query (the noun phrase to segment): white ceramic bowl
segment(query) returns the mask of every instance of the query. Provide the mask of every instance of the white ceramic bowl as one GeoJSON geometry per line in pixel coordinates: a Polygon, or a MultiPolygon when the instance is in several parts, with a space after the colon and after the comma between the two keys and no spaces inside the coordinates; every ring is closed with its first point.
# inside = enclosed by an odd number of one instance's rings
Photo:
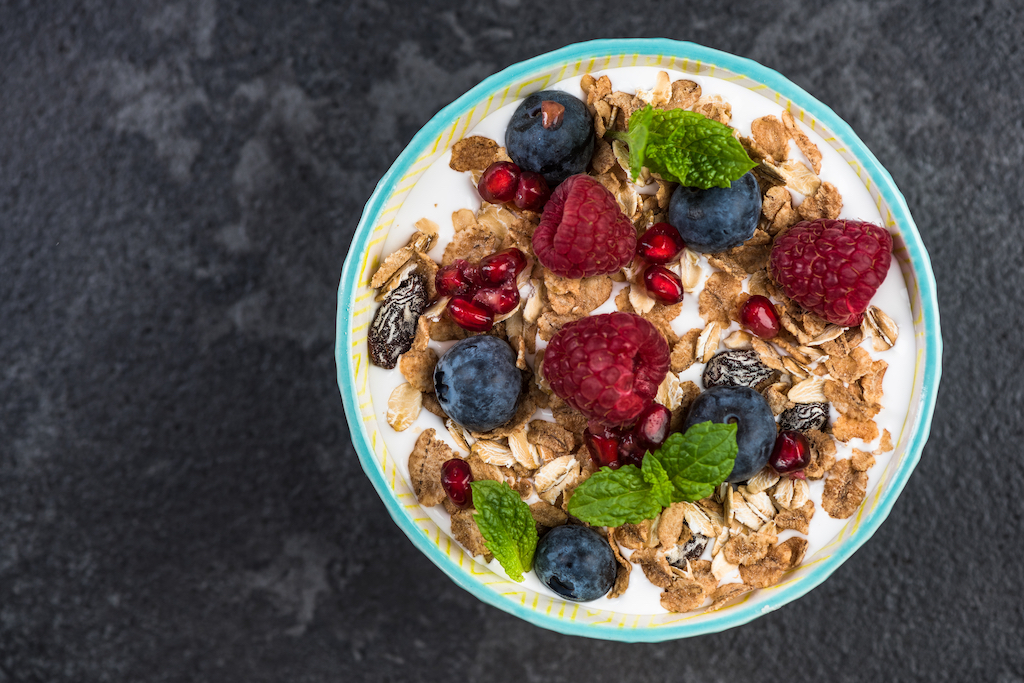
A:
{"type": "Polygon", "coordinates": [[[345,263],[338,295],[336,359],[339,385],[353,440],[363,468],[393,518],[413,543],[455,582],[485,602],[542,627],[565,633],[612,640],[654,642],[714,632],[742,624],[794,600],[822,582],[866,541],[884,521],[921,455],[928,433],[940,376],[941,342],[935,284],[928,256],[903,197],[886,171],[853,132],[834,112],[779,74],[750,60],[693,44],[662,39],[596,40],[574,45],[519,63],[491,76],[439,112],[414,138],[381,180],[365,208],[345,263]],[[749,593],[734,603],[712,613],[632,615],[597,609],[540,594],[496,574],[474,560],[424,513],[393,460],[408,454],[389,454],[380,433],[390,429],[382,417],[387,407],[373,405],[368,386],[367,330],[373,314],[373,290],[368,287],[393,219],[424,170],[491,111],[560,80],[593,71],[638,65],[655,66],[729,80],[789,109],[850,163],[876,203],[894,237],[894,251],[910,293],[917,350],[913,392],[907,424],[890,463],[869,492],[858,514],[849,519],[835,539],[809,557],[777,585],[749,593]]]}

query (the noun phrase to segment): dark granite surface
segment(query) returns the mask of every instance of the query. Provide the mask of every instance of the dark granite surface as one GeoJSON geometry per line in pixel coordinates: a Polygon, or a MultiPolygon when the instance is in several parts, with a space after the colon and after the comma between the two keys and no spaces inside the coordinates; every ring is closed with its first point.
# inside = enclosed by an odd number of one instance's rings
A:
{"type": "Polygon", "coordinates": [[[723,2],[660,3],[499,1],[477,4],[223,0],[0,1],[0,681],[651,681],[820,680],[1024,681],[1024,489],[1021,303],[1024,130],[1024,18],[1017,2],[723,2]],[[356,462],[333,374],[334,297],[342,263],[363,204],[399,151],[435,111],[485,76],[520,60],[577,40],[617,36],[664,36],[695,41],[752,58],[785,74],[847,119],[902,187],[934,261],[943,320],[945,372],[930,443],[888,523],[829,580],[802,599],[737,630],[663,645],[610,644],[550,634],[484,605],[457,587],[415,550],[390,519],[356,462]]]}

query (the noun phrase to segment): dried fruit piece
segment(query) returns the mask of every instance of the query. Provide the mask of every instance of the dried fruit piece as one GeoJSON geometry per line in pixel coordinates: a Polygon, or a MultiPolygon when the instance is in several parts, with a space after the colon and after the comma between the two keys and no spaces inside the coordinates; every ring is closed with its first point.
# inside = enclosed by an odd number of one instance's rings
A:
{"type": "Polygon", "coordinates": [[[783,411],[779,417],[779,431],[797,431],[804,432],[812,430],[821,430],[827,422],[829,414],[828,403],[822,402],[814,402],[810,403],[799,403],[793,407],[783,411]]]}
{"type": "Polygon", "coordinates": [[[399,356],[411,348],[415,335],[417,322],[427,305],[427,289],[423,277],[417,273],[413,273],[398,285],[385,299],[376,312],[368,332],[368,344],[372,362],[382,368],[393,369],[397,363],[399,356]]]}
{"type": "Polygon", "coordinates": [[[756,388],[773,376],[774,371],[763,363],[756,352],[749,350],[737,349],[722,352],[717,354],[707,363],[703,375],[703,381],[705,388],[724,385],[731,386],[744,386],[756,388]]]}

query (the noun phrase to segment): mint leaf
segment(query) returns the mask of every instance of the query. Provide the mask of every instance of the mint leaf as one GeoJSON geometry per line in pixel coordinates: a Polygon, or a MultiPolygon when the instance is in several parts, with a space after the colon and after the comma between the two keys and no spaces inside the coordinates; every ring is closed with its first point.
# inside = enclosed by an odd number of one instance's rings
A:
{"type": "MultiPolygon", "coordinates": [[[[645,155],[649,133],[653,120],[653,108],[648,106],[634,113],[630,118],[629,131],[622,139],[626,142],[629,148],[630,173],[634,180],[638,178],[645,163],[645,155]]],[[[621,136],[624,134],[612,132],[613,136],[621,136]]]]}
{"type": "Polygon", "coordinates": [[[664,467],[658,459],[649,455],[642,460],[641,473],[645,482],[651,485],[651,497],[658,502],[661,507],[667,507],[671,505],[672,501],[673,485],[664,467]]]}
{"type": "Polygon", "coordinates": [[[523,573],[531,569],[538,538],[535,523],[528,505],[506,483],[487,480],[471,482],[473,503],[476,510],[475,519],[489,551],[497,558],[509,577],[518,582],[523,580],[523,573]]]}
{"type": "Polygon", "coordinates": [[[654,109],[649,104],[643,109],[633,113],[626,133],[610,131],[605,136],[626,142],[630,151],[630,170],[634,181],[638,178],[642,165],[660,174],[662,178],[685,186],[706,189],[713,187],[726,187],[757,165],[749,157],[729,127],[695,112],[679,109],[667,111],[654,109]]]}
{"type": "Polygon", "coordinates": [[[644,461],[654,456],[663,467],[674,488],[672,501],[694,501],[711,495],[717,485],[724,481],[732,471],[738,450],[736,439],[737,426],[733,424],[718,424],[710,422],[703,422],[690,427],[685,434],[674,433],[655,451],[645,457],[644,461]]]}
{"type": "Polygon", "coordinates": [[[639,523],[645,519],[651,519],[660,512],[663,507],[653,493],[651,484],[646,481],[640,469],[633,465],[626,465],[616,470],[601,468],[576,489],[569,501],[568,513],[592,525],[615,527],[625,523],[639,523]]]}

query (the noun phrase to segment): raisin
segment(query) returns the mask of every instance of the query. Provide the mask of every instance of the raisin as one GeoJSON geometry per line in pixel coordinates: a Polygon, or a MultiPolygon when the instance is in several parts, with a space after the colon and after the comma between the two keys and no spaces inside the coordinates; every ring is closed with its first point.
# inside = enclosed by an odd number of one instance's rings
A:
{"type": "Polygon", "coordinates": [[[802,403],[783,411],[779,417],[779,431],[797,431],[804,432],[812,430],[821,430],[825,425],[828,419],[829,411],[828,403],[802,403]]]}
{"type": "Polygon", "coordinates": [[[715,386],[744,386],[756,389],[772,378],[775,371],[760,361],[756,351],[738,349],[723,352],[716,355],[707,363],[703,375],[703,382],[706,389],[715,386]]]}
{"type": "Polygon", "coordinates": [[[388,369],[394,368],[400,355],[411,349],[415,335],[418,319],[427,306],[428,300],[425,279],[417,273],[412,273],[388,294],[374,316],[368,335],[368,341],[371,359],[375,365],[388,369]]]}
{"type": "Polygon", "coordinates": [[[688,541],[677,545],[666,553],[666,559],[671,565],[681,569],[685,569],[687,560],[697,560],[703,553],[710,539],[707,537],[694,532],[688,541]]]}

